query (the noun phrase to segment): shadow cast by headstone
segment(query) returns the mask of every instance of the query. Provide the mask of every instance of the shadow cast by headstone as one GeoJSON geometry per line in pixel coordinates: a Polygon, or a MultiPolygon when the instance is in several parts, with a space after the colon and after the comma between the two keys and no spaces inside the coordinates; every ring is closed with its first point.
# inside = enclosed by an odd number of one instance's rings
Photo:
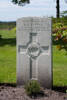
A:
{"type": "Polygon", "coordinates": [[[0,83],[0,86],[12,87],[17,87],[17,84],[15,83],[0,83]]]}
{"type": "Polygon", "coordinates": [[[53,89],[54,91],[63,92],[61,93],[66,93],[67,87],[67,86],[53,86],[52,90],[53,89]]]}
{"type": "Polygon", "coordinates": [[[0,38],[0,46],[10,45],[11,46],[15,46],[16,44],[16,38],[0,38]]]}

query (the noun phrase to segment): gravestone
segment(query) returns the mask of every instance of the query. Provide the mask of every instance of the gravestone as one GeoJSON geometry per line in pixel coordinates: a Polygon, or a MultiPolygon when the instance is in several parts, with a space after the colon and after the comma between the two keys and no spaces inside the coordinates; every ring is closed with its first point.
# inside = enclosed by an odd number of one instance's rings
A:
{"type": "Polygon", "coordinates": [[[52,86],[52,55],[51,50],[52,52],[51,47],[51,18],[39,17],[24,17],[22,18],[17,20],[17,84],[19,85],[23,85],[29,81],[30,80],[38,80],[38,81],[43,87],[47,88],[51,88],[52,86]]]}

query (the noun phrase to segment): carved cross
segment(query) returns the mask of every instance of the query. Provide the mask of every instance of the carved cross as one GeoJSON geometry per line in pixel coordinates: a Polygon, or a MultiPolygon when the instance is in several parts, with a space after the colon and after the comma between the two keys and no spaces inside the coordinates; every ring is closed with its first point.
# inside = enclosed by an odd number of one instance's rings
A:
{"type": "Polygon", "coordinates": [[[37,75],[38,71],[36,64],[37,66],[37,62],[36,59],[43,53],[47,54],[44,52],[48,51],[48,46],[40,46],[40,44],[38,42],[37,37],[37,33],[30,33],[29,41],[26,45],[20,46],[19,45],[19,50],[21,54],[25,54],[24,53],[28,55],[30,58],[30,79],[35,79],[36,81],[37,77],[38,73],[37,75]]]}

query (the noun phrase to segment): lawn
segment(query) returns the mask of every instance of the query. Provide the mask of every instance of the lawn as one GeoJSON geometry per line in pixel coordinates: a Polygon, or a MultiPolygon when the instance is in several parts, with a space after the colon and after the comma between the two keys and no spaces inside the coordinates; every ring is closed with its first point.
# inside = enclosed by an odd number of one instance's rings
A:
{"type": "Polygon", "coordinates": [[[12,83],[16,82],[16,34],[14,30],[9,31],[7,30],[1,30],[0,33],[1,37],[2,36],[0,40],[0,83],[12,83]]]}
{"type": "MultiPolygon", "coordinates": [[[[9,31],[7,30],[0,30],[0,35],[2,36],[0,40],[0,83],[16,83],[16,34],[15,29],[9,31]]],[[[60,86],[67,86],[67,51],[63,50],[60,51],[56,48],[57,47],[53,45],[53,85],[60,86]]]]}
{"type": "Polygon", "coordinates": [[[59,50],[55,47],[57,46],[53,46],[53,84],[57,86],[67,86],[67,51],[63,50],[59,50]]]}

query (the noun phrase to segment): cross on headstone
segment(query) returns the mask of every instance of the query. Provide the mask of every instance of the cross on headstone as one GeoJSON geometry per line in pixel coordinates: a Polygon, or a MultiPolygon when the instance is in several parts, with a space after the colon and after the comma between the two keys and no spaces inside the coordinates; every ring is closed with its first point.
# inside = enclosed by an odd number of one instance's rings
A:
{"type": "Polygon", "coordinates": [[[51,60],[52,62],[51,57],[51,19],[49,18],[45,18],[35,17],[29,18],[30,17],[26,18],[23,18],[18,20],[17,23],[17,84],[19,85],[23,85],[29,81],[31,79],[38,80],[43,87],[50,88],[52,85],[52,65],[51,60]]]}
{"type": "Polygon", "coordinates": [[[27,45],[25,45],[19,46],[19,50],[20,54],[24,54],[24,53],[28,55],[30,58],[30,79],[33,79],[37,80],[38,74],[37,75],[38,71],[36,64],[37,65],[36,59],[40,56],[40,54],[45,52],[46,50],[47,53],[45,53],[47,56],[48,53],[48,49],[50,47],[46,46],[41,47],[39,43],[38,42],[37,37],[37,33],[30,33],[29,43],[28,41],[27,45]],[[21,51],[20,52],[20,50],[21,50],[21,51]],[[35,70],[34,71],[34,69],[35,69],[35,70]],[[34,75],[34,73],[35,73],[35,74],[34,75]]]}

